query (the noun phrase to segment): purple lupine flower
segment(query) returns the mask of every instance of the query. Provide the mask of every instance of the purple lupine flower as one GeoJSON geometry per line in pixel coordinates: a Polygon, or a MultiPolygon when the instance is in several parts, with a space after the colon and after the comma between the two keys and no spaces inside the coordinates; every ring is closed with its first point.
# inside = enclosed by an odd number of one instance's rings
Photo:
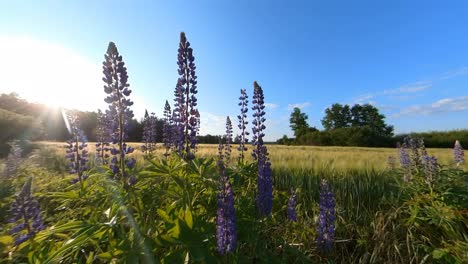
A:
{"type": "Polygon", "coordinates": [[[66,120],[68,121],[67,124],[71,137],[71,138],[67,140],[66,150],[66,154],[65,158],[69,160],[70,174],[77,174],[77,181],[71,181],[72,184],[78,182],[82,183],[83,179],[84,172],[88,170],[88,168],[86,164],[88,160],[87,140],[85,135],[83,131],[79,127],[79,120],[77,114],[74,112],[68,112],[66,120]]]}
{"type": "MultiPolygon", "coordinates": [[[[256,81],[254,83],[254,92],[252,104],[253,104],[252,110],[253,110],[252,132],[253,132],[252,144],[254,149],[252,155],[255,160],[260,160],[261,157],[258,155],[261,155],[264,142],[263,141],[265,126],[265,114],[264,107],[265,109],[263,91],[256,81]]],[[[269,155],[266,152],[262,154],[269,155]]]]}
{"type": "Polygon", "coordinates": [[[320,192],[319,211],[317,233],[318,235],[317,240],[318,248],[323,252],[329,252],[333,249],[333,245],[335,237],[335,200],[334,195],[329,186],[327,180],[322,179],[320,187],[320,192]]]}
{"type": "Polygon", "coordinates": [[[18,143],[14,141],[10,143],[10,150],[5,163],[4,173],[3,173],[5,177],[9,178],[15,175],[22,161],[22,151],[21,147],[17,144],[18,143]]]}
{"type": "Polygon", "coordinates": [[[239,122],[238,127],[240,130],[240,135],[238,135],[239,146],[238,149],[240,151],[239,160],[242,164],[243,163],[244,157],[244,152],[248,150],[246,146],[248,142],[248,138],[246,137],[250,134],[247,130],[247,126],[248,122],[247,120],[248,104],[248,97],[245,89],[241,89],[241,95],[239,98],[240,102],[238,104],[240,107],[240,115],[238,115],[238,120],[239,122]]]}
{"type": "Polygon", "coordinates": [[[235,250],[237,239],[236,220],[235,216],[234,195],[231,184],[226,174],[222,154],[223,145],[219,143],[219,152],[218,167],[220,175],[219,190],[217,197],[217,222],[216,229],[217,247],[218,251],[222,256],[235,250]]]}
{"type": "Polygon", "coordinates": [[[107,116],[100,110],[98,110],[97,117],[96,136],[97,140],[96,147],[96,163],[100,165],[104,165],[108,164],[109,155],[112,130],[110,129],[111,125],[109,121],[107,116]]]}
{"type": "Polygon", "coordinates": [[[411,164],[410,157],[407,150],[407,146],[404,142],[399,148],[399,154],[400,164],[402,168],[406,170],[409,169],[411,164]]]}
{"type": "Polygon", "coordinates": [[[179,76],[175,91],[175,100],[174,111],[176,114],[176,120],[179,138],[176,140],[178,153],[186,158],[191,158],[193,155],[192,151],[196,148],[197,140],[198,123],[197,112],[197,99],[195,95],[197,94],[197,77],[195,73],[196,67],[194,63],[193,49],[190,46],[190,44],[187,40],[184,32],[181,32],[178,53],[178,72],[179,76]]]}
{"type": "Polygon", "coordinates": [[[105,93],[109,96],[105,97],[105,102],[109,104],[109,110],[106,112],[113,130],[112,139],[114,145],[111,151],[114,155],[109,166],[112,172],[116,174],[116,178],[121,178],[124,184],[127,184],[127,180],[128,176],[126,170],[125,160],[126,154],[131,153],[131,148],[127,149],[125,142],[127,138],[127,134],[129,121],[133,118],[133,111],[128,108],[134,104],[128,97],[131,93],[129,87],[127,69],[121,55],[120,55],[116,46],[113,42],[110,42],[105,56],[105,60],[103,63],[103,70],[104,76],[103,81],[105,82],[104,89],[105,93]]]}
{"type": "Polygon", "coordinates": [[[271,164],[266,154],[266,148],[267,147],[263,146],[259,154],[258,167],[257,190],[258,193],[257,198],[257,204],[260,214],[264,216],[269,216],[271,212],[272,208],[273,196],[272,181],[272,177],[271,164]]]}
{"type": "Polygon", "coordinates": [[[292,193],[288,200],[287,209],[287,219],[290,221],[297,222],[297,213],[296,209],[297,203],[297,197],[295,192],[292,192],[292,193]]]}
{"type": "Polygon", "coordinates": [[[456,140],[454,145],[453,152],[454,156],[454,160],[457,165],[463,164],[464,160],[464,151],[462,146],[459,141],[460,140],[456,140]]]}
{"type": "Polygon", "coordinates": [[[439,167],[437,159],[435,156],[431,156],[425,155],[422,158],[422,162],[426,178],[426,182],[430,187],[438,173],[439,167]]]}
{"type": "Polygon", "coordinates": [[[227,116],[226,121],[226,125],[225,144],[224,148],[225,152],[224,154],[225,156],[226,162],[229,162],[231,155],[232,150],[231,148],[232,140],[233,136],[232,135],[233,130],[231,121],[229,117],[230,116],[227,116]]]}
{"type": "Polygon", "coordinates": [[[420,168],[422,164],[422,156],[427,155],[423,139],[419,138],[414,138],[410,136],[409,136],[404,139],[405,143],[404,143],[411,151],[410,164],[415,168],[420,168]]]}
{"type": "Polygon", "coordinates": [[[151,113],[151,117],[145,109],[145,114],[143,122],[143,135],[142,137],[144,145],[142,147],[142,151],[146,153],[147,154],[151,153],[155,150],[156,138],[156,125],[157,119],[154,113],[151,113]]]}
{"type": "Polygon", "coordinates": [[[17,246],[31,238],[37,233],[45,228],[42,217],[40,213],[39,202],[31,195],[32,176],[24,185],[21,191],[17,196],[11,207],[11,211],[12,217],[8,222],[17,224],[9,231],[15,238],[15,245],[17,246]]]}
{"type": "Polygon", "coordinates": [[[163,135],[163,144],[166,150],[165,154],[164,154],[166,157],[169,156],[169,151],[171,148],[173,144],[172,135],[172,130],[173,124],[172,113],[171,108],[167,100],[166,101],[164,109],[164,112],[163,117],[164,115],[163,135]]]}

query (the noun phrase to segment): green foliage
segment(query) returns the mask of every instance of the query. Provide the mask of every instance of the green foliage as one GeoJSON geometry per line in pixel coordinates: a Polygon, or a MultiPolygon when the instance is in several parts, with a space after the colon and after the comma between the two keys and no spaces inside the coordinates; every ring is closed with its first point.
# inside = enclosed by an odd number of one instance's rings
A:
{"type": "Polygon", "coordinates": [[[431,187],[425,182],[424,168],[412,168],[413,182],[403,182],[403,170],[376,171],[363,169],[349,170],[337,170],[330,165],[316,170],[273,166],[274,198],[272,215],[267,218],[260,217],[256,206],[257,163],[234,164],[226,169],[234,189],[238,241],[236,251],[226,256],[218,255],[216,248],[216,221],[218,173],[215,160],[211,158],[198,158],[188,162],[175,155],[166,158],[148,157],[139,160],[134,171],[138,180],[135,186],[127,189],[111,178],[107,168],[94,166],[83,186],[68,183],[71,178],[62,168],[60,158],[47,148],[40,148],[28,161],[24,170],[12,181],[2,180],[0,194],[1,229],[0,234],[0,259],[16,263],[184,263],[411,263],[463,263],[467,261],[468,233],[468,172],[456,168],[442,167],[431,187]],[[15,191],[19,189],[28,175],[34,175],[34,192],[39,201],[47,228],[17,248],[7,230],[13,226],[7,223],[9,206],[15,191]],[[317,250],[315,242],[319,199],[319,183],[322,178],[327,178],[336,197],[336,240],[333,252],[324,256],[317,250]],[[286,205],[291,189],[296,189],[298,205],[298,222],[287,222],[286,217],[286,205]]]}
{"type": "Polygon", "coordinates": [[[468,142],[468,130],[453,130],[451,131],[436,131],[420,133],[412,133],[408,135],[406,134],[396,135],[394,141],[397,142],[403,142],[404,137],[409,136],[419,138],[423,138],[426,147],[433,148],[453,148],[455,140],[459,140],[463,145],[463,142],[468,142]]]}
{"type": "Polygon", "coordinates": [[[299,137],[304,134],[308,131],[309,126],[307,122],[308,117],[306,114],[301,112],[300,108],[297,107],[296,106],[290,116],[290,126],[294,133],[294,137],[299,137]]]}

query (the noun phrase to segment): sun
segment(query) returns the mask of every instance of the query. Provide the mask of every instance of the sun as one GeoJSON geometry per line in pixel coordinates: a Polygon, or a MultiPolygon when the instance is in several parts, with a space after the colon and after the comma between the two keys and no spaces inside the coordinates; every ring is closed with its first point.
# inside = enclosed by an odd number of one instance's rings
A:
{"type": "Polygon", "coordinates": [[[15,92],[27,100],[46,104],[52,107],[60,107],[84,110],[95,110],[103,105],[103,95],[100,64],[91,60],[70,49],[58,44],[34,38],[21,36],[0,36],[0,72],[2,76],[2,84],[0,88],[1,93],[15,92]]]}

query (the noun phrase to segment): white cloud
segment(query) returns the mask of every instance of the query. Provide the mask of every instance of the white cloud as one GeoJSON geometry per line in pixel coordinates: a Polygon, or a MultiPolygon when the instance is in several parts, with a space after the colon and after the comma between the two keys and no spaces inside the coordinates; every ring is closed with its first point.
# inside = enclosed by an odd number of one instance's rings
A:
{"type": "Polygon", "coordinates": [[[297,107],[298,108],[302,109],[310,106],[312,104],[309,102],[303,102],[305,103],[301,103],[289,104],[288,105],[287,109],[291,111],[292,110],[297,107]]]}
{"type": "Polygon", "coordinates": [[[384,89],[383,94],[388,95],[402,94],[413,93],[417,93],[428,89],[433,86],[431,81],[420,81],[422,82],[418,82],[401,86],[401,87],[395,89],[385,90],[384,89]]]}
{"type": "Polygon", "coordinates": [[[443,74],[440,78],[440,80],[444,80],[453,78],[458,76],[467,75],[468,73],[468,67],[462,67],[460,68],[455,70],[449,71],[443,74]]]}
{"type": "Polygon", "coordinates": [[[446,98],[442,99],[430,104],[422,105],[416,105],[408,107],[403,109],[398,113],[393,115],[393,117],[397,117],[415,115],[431,115],[437,113],[450,112],[454,112],[468,110],[468,96],[462,96],[455,98],[446,98]]]}
{"type": "Polygon", "coordinates": [[[271,109],[275,109],[279,107],[279,106],[278,104],[270,103],[266,103],[264,104],[266,108],[271,109]]]}
{"type": "MultiPolygon", "coordinates": [[[[223,116],[207,112],[200,112],[200,135],[205,135],[209,134],[214,135],[223,135],[225,132],[226,117],[224,114],[223,116]]],[[[231,119],[232,122],[236,122],[235,121],[231,119]]]]}

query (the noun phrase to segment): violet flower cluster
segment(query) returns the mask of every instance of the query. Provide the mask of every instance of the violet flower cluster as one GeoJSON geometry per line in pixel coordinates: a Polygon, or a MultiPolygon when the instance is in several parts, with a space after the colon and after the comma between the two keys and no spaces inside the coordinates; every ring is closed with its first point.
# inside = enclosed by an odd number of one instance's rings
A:
{"type": "Polygon", "coordinates": [[[296,209],[297,203],[297,197],[295,192],[292,192],[292,193],[288,200],[287,209],[287,218],[288,220],[293,222],[297,222],[297,213],[296,209]]]}
{"type": "Polygon", "coordinates": [[[131,93],[129,87],[127,69],[121,55],[119,53],[115,44],[110,41],[103,64],[103,70],[104,76],[103,80],[105,83],[104,90],[107,95],[105,102],[109,104],[109,108],[106,112],[113,130],[112,137],[112,142],[114,145],[111,150],[112,158],[109,166],[111,170],[117,177],[122,179],[125,185],[128,181],[128,177],[126,170],[128,164],[133,164],[136,162],[132,160],[126,161],[126,156],[135,150],[131,147],[127,147],[126,140],[129,121],[133,118],[133,111],[128,108],[134,104],[128,97],[131,93]]]}
{"type": "Polygon", "coordinates": [[[156,148],[157,123],[157,119],[155,115],[155,113],[151,113],[151,115],[148,114],[147,110],[145,110],[145,114],[143,122],[143,132],[142,139],[144,144],[142,147],[142,151],[146,153],[147,154],[152,153],[156,148]]]}
{"type": "Polygon", "coordinates": [[[259,155],[258,166],[257,191],[257,204],[260,214],[264,216],[269,216],[272,210],[273,196],[272,175],[271,164],[266,154],[266,148],[267,147],[263,146],[260,151],[259,155]]]}
{"type": "Polygon", "coordinates": [[[435,179],[438,173],[439,169],[439,165],[436,157],[432,156],[424,155],[422,158],[422,162],[426,179],[426,183],[430,186],[431,186],[435,179]]]}
{"type": "Polygon", "coordinates": [[[237,233],[233,191],[232,186],[226,174],[223,159],[223,144],[220,142],[218,150],[219,151],[218,168],[220,174],[219,187],[218,186],[219,191],[217,195],[217,223],[216,227],[217,249],[220,254],[223,255],[234,251],[236,246],[237,238],[237,233]]]}
{"type": "Polygon", "coordinates": [[[177,63],[179,67],[178,71],[179,77],[176,86],[174,96],[175,94],[174,116],[175,128],[177,131],[175,134],[177,138],[175,139],[176,150],[179,154],[189,159],[193,158],[193,152],[196,148],[198,127],[199,113],[197,109],[197,100],[196,96],[197,92],[197,77],[195,72],[196,68],[194,61],[193,50],[187,40],[184,32],[182,32],[180,36],[180,40],[178,52],[178,61],[177,63]]]}
{"type": "Polygon", "coordinates": [[[456,140],[454,146],[453,150],[454,160],[457,165],[463,164],[464,160],[464,151],[462,146],[459,141],[460,140],[456,140]]]}
{"type": "Polygon", "coordinates": [[[8,222],[17,224],[11,228],[10,232],[15,238],[15,245],[17,246],[31,238],[37,233],[45,228],[41,214],[38,201],[32,196],[31,192],[32,178],[29,178],[22,188],[21,192],[17,196],[11,207],[11,213],[12,217],[8,222]]]}
{"type": "Polygon", "coordinates": [[[83,131],[79,127],[79,120],[76,114],[72,112],[67,115],[69,129],[71,136],[66,142],[66,153],[65,158],[69,160],[70,174],[76,174],[77,176],[70,181],[73,184],[78,182],[82,183],[88,176],[88,175],[84,173],[88,170],[87,164],[88,160],[87,139],[83,131]]]}
{"type": "MultiPolygon", "coordinates": [[[[252,132],[253,132],[252,144],[254,148],[252,154],[254,160],[261,160],[260,154],[261,155],[264,142],[263,143],[263,138],[265,135],[263,131],[266,129],[265,123],[266,119],[265,118],[265,113],[264,108],[265,108],[263,91],[256,81],[254,83],[254,92],[252,104],[253,104],[252,110],[253,110],[252,132]]],[[[267,154],[265,151],[264,153],[266,156],[267,154]]]]}
{"type": "Polygon", "coordinates": [[[171,107],[166,99],[163,116],[164,116],[163,131],[163,145],[165,149],[166,150],[164,155],[167,157],[168,155],[169,157],[169,150],[172,148],[173,144],[173,123],[171,107]]]}
{"type": "Polygon", "coordinates": [[[98,165],[104,165],[108,164],[109,154],[110,148],[111,136],[110,136],[112,132],[110,128],[111,126],[107,116],[100,110],[98,110],[97,117],[96,136],[97,140],[96,147],[96,160],[98,165]]]}
{"type": "Polygon", "coordinates": [[[10,150],[6,160],[5,165],[3,176],[7,178],[9,178],[15,175],[22,161],[22,149],[18,144],[18,143],[14,141],[10,143],[10,150]]]}
{"type": "Polygon", "coordinates": [[[232,149],[231,145],[233,140],[233,129],[231,121],[229,117],[230,116],[227,116],[226,121],[226,133],[224,137],[225,138],[224,155],[227,163],[228,162],[229,162],[231,155],[232,149]]]}
{"type": "Polygon", "coordinates": [[[239,143],[238,151],[240,152],[239,157],[239,161],[242,163],[244,159],[244,152],[248,150],[246,146],[248,142],[248,138],[246,137],[250,134],[247,130],[248,120],[247,122],[248,102],[248,96],[245,89],[241,89],[241,95],[239,98],[240,102],[238,104],[240,107],[240,115],[236,116],[238,117],[238,127],[240,131],[240,136],[239,134],[237,138],[239,143]]]}
{"type": "Polygon", "coordinates": [[[319,207],[318,226],[317,231],[318,235],[317,240],[318,248],[323,252],[329,252],[333,249],[333,245],[335,238],[335,199],[334,194],[331,190],[327,180],[322,179],[320,186],[320,196],[319,207]]]}
{"type": "Polygon", "coordinates": [[[411,164],[410,156],[409,155],[406,144],[402,144],[399,148],[399,154],[400,166],[404,169],[406,170],[410,168],[411,164]]]}

